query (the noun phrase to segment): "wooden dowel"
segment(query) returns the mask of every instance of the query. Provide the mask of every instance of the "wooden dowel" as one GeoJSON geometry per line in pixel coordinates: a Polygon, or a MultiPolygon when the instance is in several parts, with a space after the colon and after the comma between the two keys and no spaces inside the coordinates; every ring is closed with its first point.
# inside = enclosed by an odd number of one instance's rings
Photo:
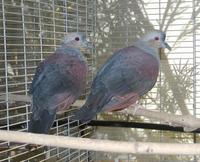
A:
{"type": "Polygon", "coordinates": [[[184,128],[184,131],[189,132],[193,131],[199,128],[200,128],[200,120],[199,118],[195,118],[195,116],[189,115],[176,115],[171,113],[161,112],[149,110],[145,108],[141,105],[136,104],[131,106],[130,107],[130,108],[122,110],[117,113],[120,113],[127,114],[135,116],[142,116],[159,121],[161,121],[165,123],[167,123],[172,126],[180,126],[184,128]]]}
{"type": "Polygon", "coordinates": [[[200,144],[183,144],[167,143],[163,143],[141,142],[126,142],[116,141],[106,140],[94,139],[75,137],[58,136],[50,135],[37,134],[22,132],[12,131],[8,131],[0,130],[0,140],[14,142],[42,145],[60,147],[66,148],[79,149],[85,150],[100,151],[106,152],[121,153],[144,154],[157,154],[168,155],[199,155],[200,153],[200,144]]]}

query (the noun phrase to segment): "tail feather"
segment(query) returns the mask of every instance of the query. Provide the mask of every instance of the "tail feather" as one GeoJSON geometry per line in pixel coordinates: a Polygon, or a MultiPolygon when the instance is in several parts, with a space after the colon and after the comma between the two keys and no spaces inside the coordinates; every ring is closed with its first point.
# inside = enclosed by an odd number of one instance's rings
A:
{"type": "Polygon", "coordinates": [[[94,118],[97,113],[101,112],[102,109],[104,105],[108,103],[110,99],[109,95],[102,90],[99,91],[99,92],[94,95],[95,94],[91,94],[88,98],[85,104],[78,110],[74,113],[74,115],[73,119],[78,120],[80,120],[83,124],[83,122],[87,122],[91,120],[93,119],[91,118],[94,118]]]}
{"type": "Polygon", "coordinates": [[[83,123],[87,122],[91,120],[95,117],[95,116],[97,112],[96,111],[92,111],[90,110],[94,110],[89,107],[84,105],[83,107],[82,107],[73,114],[75,115],[71,118],[74,120],[80,120],[82,124],[83,123]]]}
{"type": "Polygon", "coordinates": [[[52,125],[56,115],[56,113],[51,114],[47,111],[49,110],[43,110],[40,115],[42,117],[35,119],[34,118],[32,114],[31,116],[29,124],[28,132],[37,133],[43,134],[47,134],[49,131],[52,125]]]}

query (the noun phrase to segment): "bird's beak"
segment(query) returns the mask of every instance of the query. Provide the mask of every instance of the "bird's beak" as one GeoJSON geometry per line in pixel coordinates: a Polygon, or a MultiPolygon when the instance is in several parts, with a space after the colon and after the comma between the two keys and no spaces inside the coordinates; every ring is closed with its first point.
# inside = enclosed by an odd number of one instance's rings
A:
{"type": "Polygon", "coordinates": [[[162,44],[162,48],[168,48],[166,49],[171,50],[171,47],[167,44],[169,43],[163,42],[162,44]]]}
{"type": "Polygon", "coordinates": [[[166,35],[167,34],[163,33],[162,32],[161,43],[162,48],[167,48],[170,52],[171,48],[168,44],[166,41],[165,43],[166,35]]]}

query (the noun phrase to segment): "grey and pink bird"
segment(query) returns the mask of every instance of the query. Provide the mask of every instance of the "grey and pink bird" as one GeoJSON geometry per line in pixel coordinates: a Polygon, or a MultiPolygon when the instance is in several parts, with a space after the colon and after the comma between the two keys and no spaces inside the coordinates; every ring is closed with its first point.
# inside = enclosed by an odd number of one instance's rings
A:
{"type": "Polygon", "coordinates": [[[82,48],[91,48],[92,44],[87,41],[85,33],[78,32],[76,33],[69,33],[64,39],[61,46],[56,50],[54,54],[50,55],[47,59],[40,63],[38,67],[30,88],[29,93],[32,97],[32,105],[31,109],[32,113],[30,119],[28,131],[34,133],[48,133],[52,125],[56,115],[56,111],[61,111],[70,107],[74,102],[81,94],[85,87],[86,81],[86,77],[88,69],[85,58],[82,54],[79,49],[82,48]]]}
{"type": "Polygon", "coordinates": [[[160,62],[158,50],[160,48],[168,48],[170,51],[170,47],[165,41],[166,33],[156,30],[147,34],[136,42],[131,46],[121,49],[114,53],[100,69],[97,74],[93,82],[91,87],[91,91],[87,99],[85,104],[75,113],[74,119],[80,120],[82,122],[90,121],[97,113],[105,111],[114,111],[123,109],[128,107],[133,104],[142,96],[152,89],[156,82],[159,71],[159,66],[160,62]]]}

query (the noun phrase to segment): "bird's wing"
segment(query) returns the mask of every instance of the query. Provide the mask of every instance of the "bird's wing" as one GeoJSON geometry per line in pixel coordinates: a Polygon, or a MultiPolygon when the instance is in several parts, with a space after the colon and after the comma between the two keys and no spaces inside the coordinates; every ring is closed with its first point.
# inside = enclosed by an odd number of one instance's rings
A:
{"type": "Polygon", "coordinates": [[[142,95],[151,89],[154,84],[155,84],[157,76],[159,66],[157,60],[151,56],[149,56],[145,53],[141,53],[137,48],[133,47],[129,47],[121,50],[114,54],[99,71],[93,85],[93,89],[95,89],[100,85],[99,82],[102,82],[109,92],[113,94],[124,95],[125,95],[132,92],[139,93],[137,94],[142,95]]]}
{"type": "Polygon", "coordinates": [[[62,103],[67,107],[69,107],[79,96],[80,95],[83,88],[83,84],[80,84],[85,81],[78,80],[75,76],[79,74],[73,74],[76,73],[72,70],[78,71],[78,69],[83,66],[79,66],[77,70],[77,63],[71,63],[77,61],[70,58],[65,59],[61,58],[63,59],[60,61],[56,60],[50,61],[49,62],[47,58],[46,63],[40,64],[39,70],[40,69],[36,74],[31,87],[31,92],[33,100],[33,104],[32,109],[33,113],[38,113],[43,109],[47,109],[50,111],[56,108],[62,103]]]}
{"type": "MultiPolygon", "coordinates": [[[[37,69],[35,76],[33,80],[30,88],[29,93],[32,94],[38,89],[42,92],[42,90],[44,90],[47,88],[54,88],[62,84],[63,80],[65,80],[66,85],[70,85],[71,80],[73,80],[72,76],[69,71],[70,71],[70,67],[66,64],[65,68],[65,72],[63,74],[62,71],[64,70],[61,70],[58,63],[48,64],[49,63],[43,64],[45,63],[41,64],[40,65],[37,69]]],[[[64,86],[63,89],[65,88],[64,86]]],[[[54,89],[57,90],[59,89],[54,89]]]]}
{"type": "Polygon", "coordinates": [[[137,48],[133,46],[132,47],[128,47],[118,51],[118,52],[114,53],[112,57],[101,67],[96,76],[92,84],[91,91],[85,103],[81,109],[75,113],[75,119],[83,121],[88,121],[92,119],[98,112],[105,111],[109,110],[118,109],[124,108],[124,106],[128,106],[136,101],[138,97],[146,93],[152,88],[156,81],[158,70],[158,61],[142,51],[137,48]],[[122,100],[118,100],[118,98],[122,98],[122,100]]]}
{"type": "Polygon", "coordinates": [[[41,72],[43,72],[44,65],[44,61],[40,63],[36,69],[36,71],[31,84],[29,90],[29,94],[32,94],[34,90],[34,89],[43,77],[43,74],[45,74],[41,72]]]}

